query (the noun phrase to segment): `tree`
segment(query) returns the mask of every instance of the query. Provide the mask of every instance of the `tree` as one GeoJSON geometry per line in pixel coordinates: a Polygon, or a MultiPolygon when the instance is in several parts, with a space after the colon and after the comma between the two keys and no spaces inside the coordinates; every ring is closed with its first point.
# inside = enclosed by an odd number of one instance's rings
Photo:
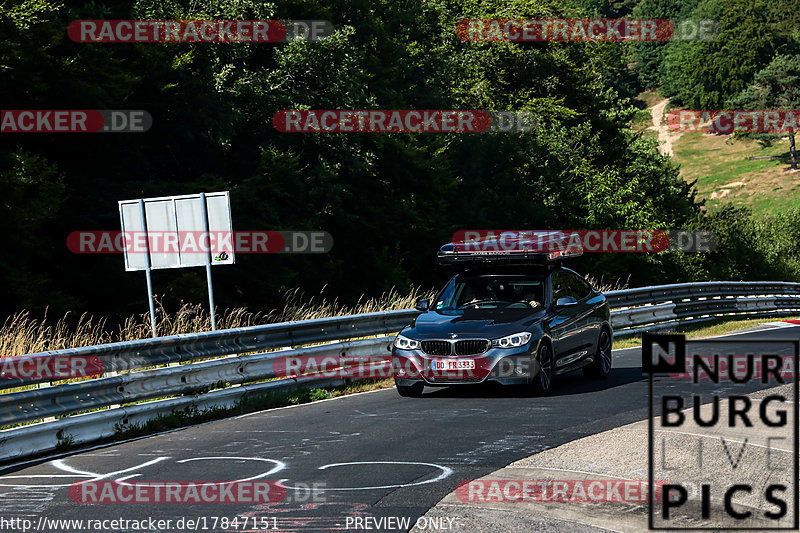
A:
{"type": "MultiPolygon", "coordinates": [[[[50,307],[56,315],[70,308],[124,313],[146,309],[141,277],[124,272],[119,256],[77,256],[66,251],[65,236],[72,230],[118,229],[117,200],[230,189],[235,230],[326,230],[334,236],[334,249],[326,255],[241,255],[235,267],[218,269],[215,278],[218,305],[262,308],[279,303],[284,290],[297,287],[311,294],[328,285],[328,295],[347,304],[392,287],[432,286],[444,275],[432,267],[435,250],[459,228],[682,227],[697,215],[697,206],[673,164],[632,132],[629,121],[635,110],[617,87],[618,43],[477,43],[460,41],[453,28],[464,17],[570,18],[560,0],[430,0],[421,3],[392,0],[290,0],[274,3],[252,0],[99,0],[95,2],[29,0],[22,11],[0,7],[0,99],[7,108],[147,109],[154,118],[152,130],[142,135],[16,135],[0,148],[0,184],[14,200],[0,209],[3,220],[22,222],[16,234],[36,233],[39,267],[28,276],[0,267],[0,285],[15,286],[12,298],[0,302],[2,312],[29,305],[35,312],[53,300],[48,291],[61,288],[63,307],[50,307]],[[326,41],[252,45],[130,44],[110,45],[73,43],[64,30],[71,19],[330,19],[337,31],[326,41]],[[533,132],[465,134],[284,134],[270,124],[276,110],[295,109],[452,109],[531,110],[541,119],[533,132]]],[[[663,257],[630,257],[624,267],[639,274],[638,283],[683,279],[687,270],[666,267],[663,257]]],[[[204,281],[194,270],[180,276],[163,270],[154,274],[158,294],[192,290],[192,276],[199,293],[204,281]]]]}
{"type": "Polygon", "coordinates": [[[670,43],[664,62],[664,73],[662,88],[666,96],[674,96],[675,103],[694,109],[721,109],[729,99],[741,92],[752,80],[753,75],[766,66],[787,39],[774,18],[774,11],[769,9],[767,0],[706,0],[691,14],[694,20],[716,20],[717,33],[715,39],[670,43]]]}
{"type": "MultiPolygon", "coordinates": [[[[630,43],[630,52],[634,65],[633,69],[637,76],[643,89],[659,87],[663,83],[664,71],[664,65],[667,49],[673,42],[665,41],[663,42],[638,42],[630,43]]],[[[700,0],[642,0],[636,6],[631,14],[632,18],[651,19],[664,19],[676,22],[690,17],[692,12],[697,6],[700,0]]]]}
{"type": "MultiPolygon", "coordinates": [[[[731,100],[731,107],[738,109],[761,110],[795,110],[800,109],[800,55],[794,54],[778,55],[763,69],[754,76],[753,83],[731,100]]],[[[783,134],[760,133],[754,137],[766,140],[787,136],[789,137],[790,149],[791,169],[798,169],[795,142],[795,131],[783,134]]]]}

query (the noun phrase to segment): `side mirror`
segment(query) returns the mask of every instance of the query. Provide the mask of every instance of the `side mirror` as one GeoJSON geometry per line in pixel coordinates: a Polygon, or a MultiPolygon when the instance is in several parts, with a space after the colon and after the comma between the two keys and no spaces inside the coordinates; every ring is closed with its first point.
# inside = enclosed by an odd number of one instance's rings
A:
{"type": "Polygon", "coordinates": [[[429,299],[419,299],[415,305],[415,309],[422,312],[426,312],[429,308],[430,303],[429,299]]]}
{"type": "Polygon", "coordinates": [[[558,298],[555,306],[556,310],[568,308],[576,306],[578,302],[575,298],[570,296],[558,298]]]}

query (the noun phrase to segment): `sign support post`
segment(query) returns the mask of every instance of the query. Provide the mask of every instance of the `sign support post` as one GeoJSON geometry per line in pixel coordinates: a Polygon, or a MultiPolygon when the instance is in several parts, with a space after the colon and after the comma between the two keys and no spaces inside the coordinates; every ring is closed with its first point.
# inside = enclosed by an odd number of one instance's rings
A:
{"type": "Polygon", "coordinates": [[[145,238],[145,244],[146,248],[145,257],[145,267],[147,287],[149,307],[151,322],[152,337],[157,337],[152,285],[149,240],[147,236],[147,225],[146,221],[144,200],[140,198],[138,202],[142,227],[145,238]]]}
{"type": "Polygon", "coordinates": [[[202,219],[204,227],[204,235],[207,240],[206,267],[210,314],[211,326],[212,331],[216,329],[215,308],[211,270],[212,261],[211,248],[211,240],[209,232],[209,225],[207,207],[206,197],[205,193],[200,193],[200,199],[202,215],[202,219]]]}

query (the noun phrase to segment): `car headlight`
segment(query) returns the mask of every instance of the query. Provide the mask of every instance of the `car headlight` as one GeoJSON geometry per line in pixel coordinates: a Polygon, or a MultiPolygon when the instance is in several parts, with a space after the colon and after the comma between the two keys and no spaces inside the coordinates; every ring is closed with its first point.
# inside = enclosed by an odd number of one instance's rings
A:
{"type": "Polygon", "coordinates": [[[527,332],[522,332],[492,340],[492,347],[507,348],[512,348],[522,346],[528,343],[531,338],[531,333],[527,332]]]}
{"type": "Polygon", "coordinates": [[[404,350],[411,350],[420,349],[421,345],[420,341],[411,339],[398,334],[394,342],[394,346],[399,349],[404,350]]]}

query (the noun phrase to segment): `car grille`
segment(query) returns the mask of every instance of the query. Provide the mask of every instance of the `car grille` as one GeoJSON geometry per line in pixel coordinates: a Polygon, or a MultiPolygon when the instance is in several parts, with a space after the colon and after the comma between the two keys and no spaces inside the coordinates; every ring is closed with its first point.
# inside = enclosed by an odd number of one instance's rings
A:
{"type": "Polygon", "coordinates": [[[484,353],[490,348],[491,342],[486,339],[469,339],[465,340],[454,341],[438,340],[432,340],[422,341],[422,351],[428,355],[441,356],[453,355],[451,348],[454,343],[455,347],[454,354],[460,356],[464,356],[479,355],[484,353]]]}
{"type": "Polygon", "coordinates": [[[467,355],[476,355],[484,353],[489,349],[490,343],[487,339],[476,339],[474,340],[460,340],[455,343],[455,351],[456,355],[466,356],[467,355]]]}
{"type": "Polygon", "coordinates": [[[451,355],[451,346],[450,342],[446,341],[438,340],[430,340],[428,341],[422,341],[422,348],[423,352],[429,355],[451,355]]]}

